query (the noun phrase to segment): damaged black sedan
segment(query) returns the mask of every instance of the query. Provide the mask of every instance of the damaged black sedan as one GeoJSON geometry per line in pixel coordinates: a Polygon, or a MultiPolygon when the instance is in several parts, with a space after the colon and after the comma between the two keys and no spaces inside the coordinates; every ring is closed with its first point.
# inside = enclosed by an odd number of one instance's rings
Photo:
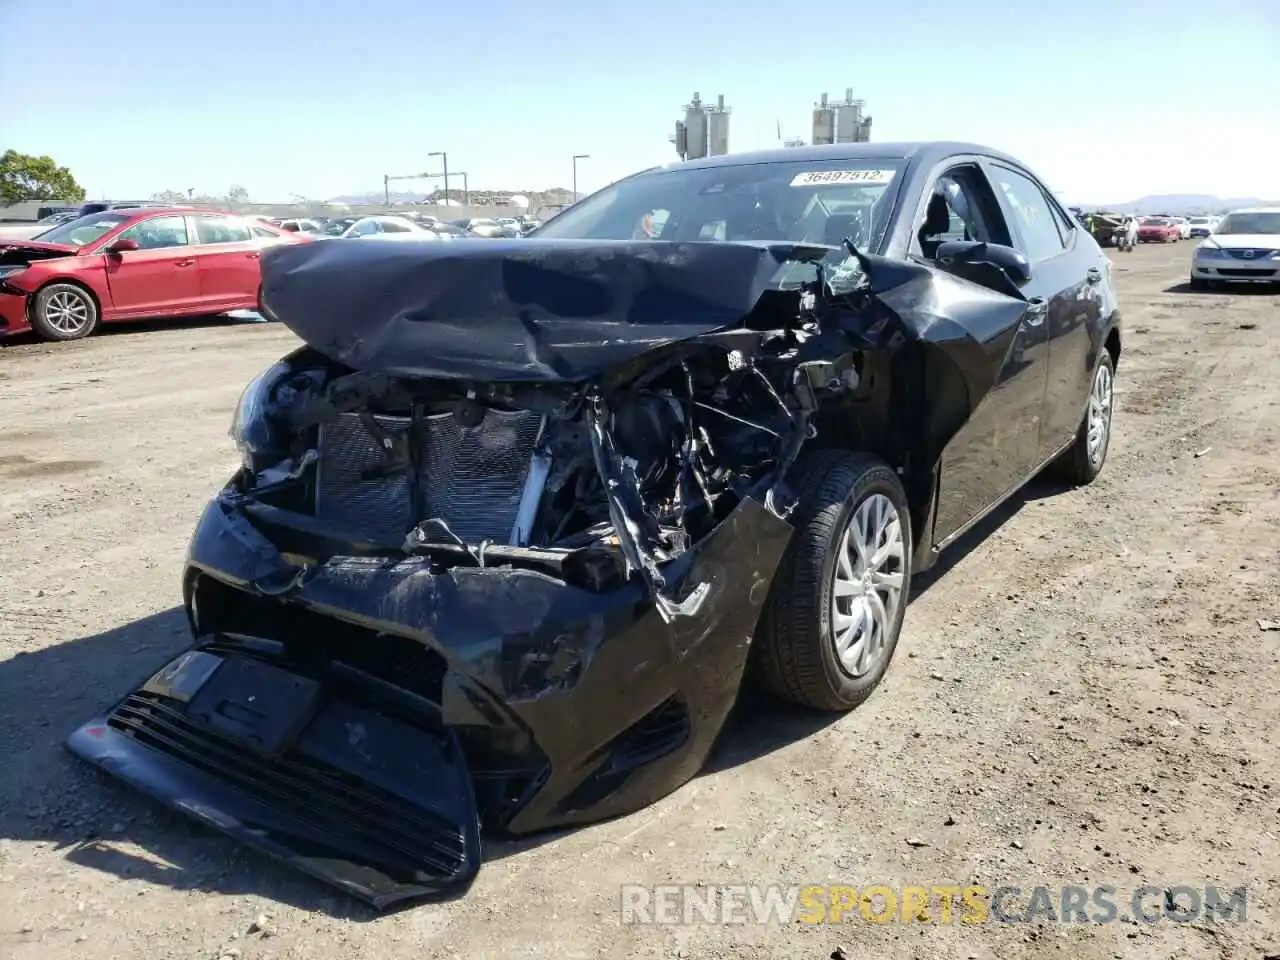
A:
{"type": "Polygon", "coordinates": [[[1046,466],[1088,484],[1106,460],[1120,331],[1107,258],[1036,177],[1012,158],[969,144],[853,144],[713,158],[643,172],[588,197],[525,239],[474,244],[282,246],[262,256],[264,308],[305,342],[246,388],[232,427],[244,464],[206,510],[191,540],[183,587],[195,645],[70,739],[71,749],[164,802],[379,906],[466,886],[480,865],[480,833],[518,835],[628,813],[673,791],[701,768],[746,675],[793,702],[835,712],[857,706],[882,679],[899,638],[913,573],[1046,466]]]}

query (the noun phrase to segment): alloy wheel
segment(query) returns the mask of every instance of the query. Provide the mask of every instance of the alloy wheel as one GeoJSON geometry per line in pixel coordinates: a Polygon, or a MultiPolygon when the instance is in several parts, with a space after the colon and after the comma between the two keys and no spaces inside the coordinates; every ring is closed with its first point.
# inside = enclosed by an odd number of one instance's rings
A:
{"type": "Polygon", "coordinates": [[[1113,393],[1113,380],[1110,368],[1105,363],[1098,366],[1089,400],[1087,436],[1087,452],[1091,464],[1096,468],[1100,465],[1107,449],[1111,424],[1113,393]]]}
{"type": "Polygon", "coordinates": [[[90,320],[90,306],[83,295],[69,290],[59,290],[49,297],[44,306],[44,318],[50,327],[65,335],[74,335],[83,329],[90,320]]]}
{"type": "Polygon", "coordinates": [[[853,677],[863,676],[875,667],[884,655],[903,597],[906,555],[902,523],[897,508],[887,496],[877,493],[861,501],[851,514],[839,543],[833,575],[831,622],[835,652],[843,670],[853,677]]]}

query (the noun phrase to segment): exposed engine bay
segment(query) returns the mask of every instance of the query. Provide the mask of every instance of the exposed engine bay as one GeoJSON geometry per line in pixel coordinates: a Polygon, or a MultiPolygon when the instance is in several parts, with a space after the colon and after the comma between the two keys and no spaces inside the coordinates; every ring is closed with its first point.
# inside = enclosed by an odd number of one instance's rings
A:
{"type": "Polygon", "coordinates": [[[805,344],[816,334],[813,284],[778,296],[774,309],[794,311],[789,323],[765,331],[740,330],[679,344],[583,384],[481,383],[373,374],[342,369],[309,349],[295,354],[252,389],[252,426],[239,416],[247,470],[236,481],[244,497],[312,517],[335,539],[367,544],[366,550],[430,557],[445,567],[514,564],[551,573],[586,589],[612,589],[638,571],[668,617],[688,607],[669,594],[662,567],[713,531],[746,496],[758,499],[783,518],[792,507],[780,482],[804,443],[818,433],[814,416],[821,403],[858,398],[859,357],[853,350],[833,360],[803,360],[805,344]]]}

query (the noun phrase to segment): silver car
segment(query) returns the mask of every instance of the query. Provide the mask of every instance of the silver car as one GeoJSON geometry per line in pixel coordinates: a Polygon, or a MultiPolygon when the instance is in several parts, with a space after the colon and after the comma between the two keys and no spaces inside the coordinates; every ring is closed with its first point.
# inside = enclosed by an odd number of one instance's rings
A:
{"type": "Polygon", "coordinates": [[[1202,240],[1194,252],[1190,280],[1193,289],[1206,289],[1216,284],[1237,282],[1270,283],[1280,282],[1280,207],[1257,207],[1234,211],[1225,216],[1209,236],[1202,240]]]}

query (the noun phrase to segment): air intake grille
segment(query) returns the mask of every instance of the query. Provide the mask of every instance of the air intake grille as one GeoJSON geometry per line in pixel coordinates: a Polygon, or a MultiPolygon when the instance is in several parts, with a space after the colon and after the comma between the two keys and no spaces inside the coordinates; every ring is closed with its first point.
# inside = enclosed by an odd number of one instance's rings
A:
{"type": "Polygon", "coordinates": [[[225,781],[262,803],[281,809],[316,830],[330,834],[342,841],[361,843],[394,859],[445,878],[462,872],[466,855],[464,839],[450,820],[324,762],[294,751],[283,758],[266,759],[193,723],[170,704],[151,696],[135,694],[126,699],[108,719],[108,725],[145,745],[225,781]]]}
{"type": "Polygon", "coordinates": [[[471,544],[486,540],[508,543],[542,423],[541,415],[532,412],[487,410],[476,427],[465,427],[450,413],[424,418],[422,443],[418,452],[426,515],[414,516],[408,460],[410,418],[375,416],[378,427],[392,438],[392,449],[387,449],[380,438],[373,436],[357,414],[344,414],[321,430],[316,516],[377,539],[399,540],[421,519],[442,519],[459,538],[471,544]]]}

